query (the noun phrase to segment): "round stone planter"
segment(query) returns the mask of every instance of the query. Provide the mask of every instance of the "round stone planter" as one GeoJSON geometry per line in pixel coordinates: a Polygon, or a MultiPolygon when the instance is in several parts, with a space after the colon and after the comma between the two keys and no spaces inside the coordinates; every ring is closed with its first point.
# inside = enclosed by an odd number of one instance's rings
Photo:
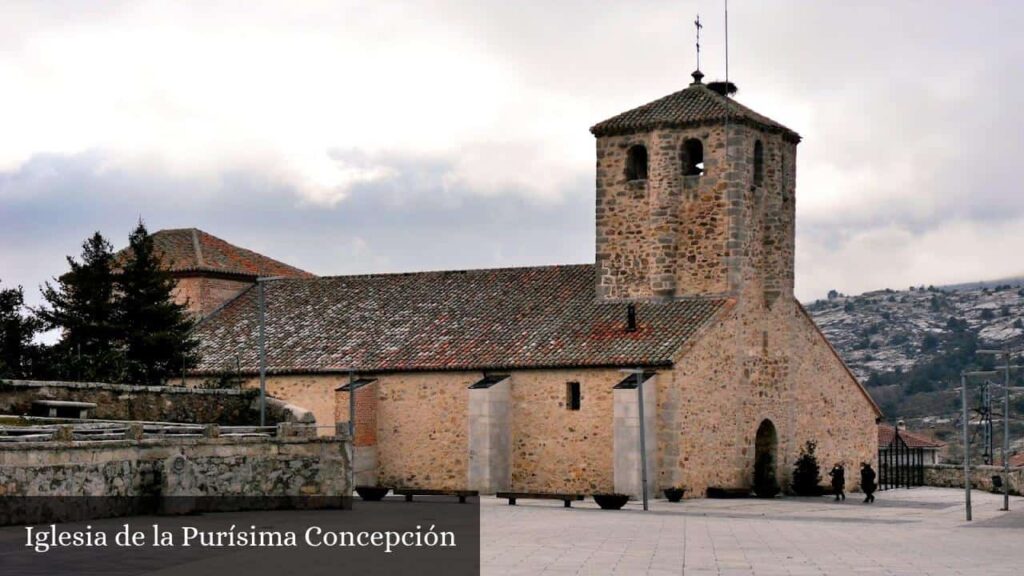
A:
{"type": "Polygon", "coordinates": [[[357,486],[356,489],[357,494],[365,501],[381,501],[391,489],[387,487],[368,486],[357,486]]]}
{"type": "Polygon", "coordinates": [[[685,488],[664,488],[664,494],[667,500],[674,503],[681,501],[685,493],[685,488]]]}
{"type": "Polygon", "coordinates": [[[620,494],[596,494],[592,496],[601,509],[612,510],[617,510],[622,508],[627,502],[629,498],[628,495],[620,494]]]}

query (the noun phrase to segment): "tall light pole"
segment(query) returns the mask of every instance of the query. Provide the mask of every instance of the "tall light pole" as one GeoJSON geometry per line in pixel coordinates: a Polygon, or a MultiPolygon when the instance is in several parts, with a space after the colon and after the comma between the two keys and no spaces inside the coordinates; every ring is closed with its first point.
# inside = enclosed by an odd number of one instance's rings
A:
{"type": "Polygon", "coordinates": [[[265,295],[264,278],[257,278],[258,322],[258,341],[259,363],[260,401],[259,400],[260,412],[260,427],[266,426],[266,355],[265,326],[266,322],[265,295]]]}
{"type": "Polygon", "coordinates": [[[1003,372],[1004,379],[1003,402],[1003,443],[1002,447],[1003,473],[1002,479],[1003,497],[1003,511],[1009,511],[1009,428],[1009,405],[1010,371],[1020,369],[1022,366],[1011,366],[1011,352],[1008,347],[1001,350],[984,349],[975,351],[979,354],[994,355],[1002,355],[1004,360],[1003,366],[996,367],[1003,372]]]}
{"type": "Polygon", "coordinates": [[[269,281],[281,279],[281,275],[274,277],[257,277],[258,330],[259,375],[260,387],[260,427],[266,426],[266,373],[267,369],[266,354],[266,320],[265,283],[269,281]]]}
{"type": "Polygon", "coordinates": [[[961,377],[962,423],[963,447],[964,452],[963,459],[964,482],[965,492],[965,507],[966,521],[971,521],[971,492],[970,469],[970,461],[968,427],[967,392],[966,373],[962,372],[961,377]]]}
{"type": "Polygon", "coordinates": [[[968,431],[968,400],[967,379],[970,377],[983,377],[987,378],[997,374],[997,371],[977,371],[973,372],[961,372],[962,412],[962,426],[964,453],[964,474],[965,496],[966,520],[971,522],[971,491],[970,468],[970,449],[968,431]]]}

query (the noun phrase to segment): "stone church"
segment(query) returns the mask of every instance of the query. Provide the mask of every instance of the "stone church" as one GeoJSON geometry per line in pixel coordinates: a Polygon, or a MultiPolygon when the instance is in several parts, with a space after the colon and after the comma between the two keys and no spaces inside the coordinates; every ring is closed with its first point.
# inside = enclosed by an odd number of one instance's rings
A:
{"type": "Polygon", "coordinates": [[[876,460],[878,408],[793,296],[797,133],[727,97],[720,84],[704,84],[698,71],[689,87],[599,123],[590,129],[596,139],[596,251],[594,264],[411,273],[318,277],[194,230],[163,231],[155,236],[181,282],[178,295],[200,316],[201,365],[190,377],[197,384],[228,376],[258,387],[258,277],[274,277],[264,281],[267,393],[313,411],[320,426],[349,420],[349,394],[354,393],[357,483],[426,488],[636,494],[640,493],[640,426],[645,431],[649,489],[683,486],[694,497],[711,487],[751,487],[757,462],[769,466],[784,487],[804,441],[817,441],[821,467],[876,460]],[[635,373],[640,373],[644,404],[641,424],[635,373]]]}

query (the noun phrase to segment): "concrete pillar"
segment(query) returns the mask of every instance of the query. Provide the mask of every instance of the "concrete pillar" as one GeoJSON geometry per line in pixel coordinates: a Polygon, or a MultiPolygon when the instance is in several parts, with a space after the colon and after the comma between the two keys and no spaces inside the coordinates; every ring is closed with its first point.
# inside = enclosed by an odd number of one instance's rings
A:
{"type": "MultiPolygon", "coordinates": [[[[614,433],[613,437],[614,465],[614,486],[615,492],[638,498],[642,498],[639,411],[637,388],[616,388],[613,393],[614,413],[614,433]]],[[[657,395],[656,376],[652,376],[643,383],[645,421],[644,426],[647,457],[648,496],[654,499],[657,475],[657,468],[656,464],[657,450],[656,422],[657,418],[657,395]]]]}
{"type": "Polygon", "coordinates": [[[498,491],[506,491],[510,490],[511,466],[511,378],[507,377],[486,387],[472,388],[468,390],[469,447],[468,480],[468,488],[486,494],[492,494],[498,491]]]}

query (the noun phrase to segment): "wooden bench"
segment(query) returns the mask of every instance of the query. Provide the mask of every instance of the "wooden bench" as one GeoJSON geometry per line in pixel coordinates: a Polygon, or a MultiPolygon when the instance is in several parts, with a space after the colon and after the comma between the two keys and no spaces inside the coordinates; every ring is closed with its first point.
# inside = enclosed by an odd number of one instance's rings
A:
{"type": "Polygon", "coordinates": [[[507,499],[509,505],[516,505],[517,499],[539,499],[562,500],[565,508],[571,508],[571,501],[580,501],[584,500],[585,496],[581,494],[559,493],[540,493],[518,492],[497,492],[496,498],[507,499]]]}
{"type": "Polygon", "coordinates": [[[414,496],[453,496],[458,497],[460,503],[465,503],[467,497],[475,497],[479,495],[479,492],[474,490],[446,490],[424,489],[394,489],[393,493],[397,495],[401,495],[405,496],[405,502],[412,502],[414,496]]]}

